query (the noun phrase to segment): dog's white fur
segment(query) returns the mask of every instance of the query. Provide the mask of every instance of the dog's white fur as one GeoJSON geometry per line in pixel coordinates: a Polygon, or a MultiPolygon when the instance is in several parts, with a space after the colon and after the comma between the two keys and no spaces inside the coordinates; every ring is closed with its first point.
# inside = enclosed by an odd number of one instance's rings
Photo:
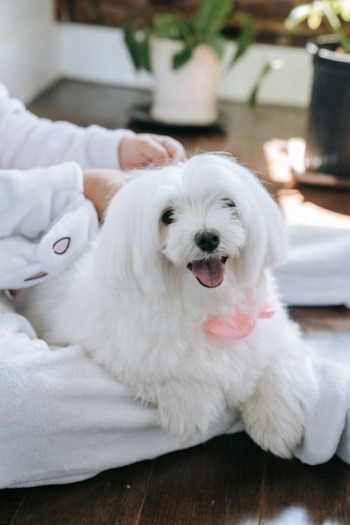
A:
{"type": "Polygon", "coordinates": [[[269,319],[258,319],[259,308],[272,285],[268,268],[282,261],[286,254],[286,236],[284,223],[277,206],[253,174],[224,154],[200,154],[182,164],[140,172],[118,192],[111,202],[99,237],[80,258],[59,276],[19,294],[18,307],[34,325],[40,337],[53,344],[62,345],[78,343],[116,378],[131,387],[142,400],[156,406],[160,425],[172,434],[188,439],[197,431],[204,432],[227,410],[239,411],[248,433],[263,448],[283,457],[289,457],[293,449],[302,440],[307,386],[302,364],[303,352],[298,329],[290,319],[276,297],[276,313],[269,319]],[[208,318],[224,316],[235,311],[246,312],[256,320],[256,327],[248,336],[238,339],[216,336],[202,326],[208,318]],[[203,286],[187,267],[192,261],[215,258],[226,260],[223,282],[212,287],[203,286]],[[212,252],[203,251],[195,242],[195,234],[215,230],[220,242],[212,252]],[[171,220],[162,219],[164,212],[170,209],[171,220]]]}

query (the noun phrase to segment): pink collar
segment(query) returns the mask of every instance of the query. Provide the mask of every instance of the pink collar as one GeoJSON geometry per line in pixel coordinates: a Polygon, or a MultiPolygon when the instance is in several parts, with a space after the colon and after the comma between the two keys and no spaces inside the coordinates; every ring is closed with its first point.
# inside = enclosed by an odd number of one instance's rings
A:
{"type": "MultiPolygon", "coordinates": [[[[238,310],[234,315],[230,316],[216,317],[210,318],[204,322],[203,327],[209,332],[215,335],[228,338],[240,339],[246,337],[252,332],[256,325],[256,319],[253,317],[238,310]]],[[[272,317],[275,312],[275,300],[270,296],[262,305],[257,316],[257,318],[263,319],[272,317]]]]}

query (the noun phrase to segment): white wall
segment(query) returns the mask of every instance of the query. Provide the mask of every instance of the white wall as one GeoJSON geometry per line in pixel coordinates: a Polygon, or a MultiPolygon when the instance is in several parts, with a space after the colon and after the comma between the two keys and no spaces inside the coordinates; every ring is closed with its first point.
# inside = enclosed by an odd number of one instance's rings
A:
{"type": "MultiPolygon", "coordinates": [[[[116,85],[151,88],[153,78],[145,73],[138,73],[134,70],[123,42],[121,30],[102,27],[73,24],[56,24],[53,15],[53,0],[0,0],[0,79],[9,89],[12,95],[18,97],[27,102],[60,76],[116,85]]],[[[223,75],[218,92],[221,99],[246,100],[261,68],[265,63],[273,58],[283,59],[284,67],[270,74],[262,86],[260,102],[289,105],[304,106],[308,103],[311,83],[311,59],[303,49],[299,49],[261,45],[255,45],[235,67],[223,75]]],[[[232,44],[228,48],[228,53],[232,52],[232,44]]]]}
{"type": "Polygon", "coordinates": [[[8,87],[12,95],[28,101],[49,84],[59,76],[59,60],[56,29],[54,21],[52,0],[0,0],[0,81],[8,87]]]}
{"type": "Polygon", "coordinates": [[[308,106],[311,89],[312,77],[312,63],[311,58],[305,49],[258,44],[251,47],[241,60],[223,76],[219,89],[219,94],[224,98],[243,101],[247,99],[257,80],[259,74],[266,64],[273,60],[281,63],[281,67],[270,72],[264,80],[259,93],[259,102],[292,106],[308,106]]]}
{"type": "MultiPolygon", "coordinates": [[[[144,73],[139,73],[134,70],[123,42],[121,30],[101,27],[94,27],[75,24],[61,24],[60,29],[60,45],[61,71],[65,76],[106,83],[127,86],[149,87],[153,84],[151,76],[144,73]]],[[[291,48],[268,45],[254,45],[235,67],[223,74],[219,89],[219,96],[224,99],[245,100],[254,85],[260,70],[268,62],[273,59],[280,59],[284,64],[282,68],[271,73],[264,82],[261,90],[260,97],[260,102],[301,106],[308,104],[311,82],[312,71],[310,58],[304,49],[291,48]]],[[[228,47],[228,54],[232,53],[233,44],[228,47]]]]}

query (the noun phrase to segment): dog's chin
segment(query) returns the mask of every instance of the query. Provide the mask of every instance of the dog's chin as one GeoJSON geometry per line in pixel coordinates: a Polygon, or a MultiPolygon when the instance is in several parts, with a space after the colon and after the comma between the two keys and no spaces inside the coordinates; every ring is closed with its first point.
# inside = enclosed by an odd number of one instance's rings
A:
{"type": "Polygon", "coordinates": [[[206,259],[194,260],[189,263],[187,267],[192,273],[196,278],[199,283],[203,286],[207,288],[216,288],[221,285],[224,279],[225,271],[225,264],[228,257],[210,257],[206,259]]]}

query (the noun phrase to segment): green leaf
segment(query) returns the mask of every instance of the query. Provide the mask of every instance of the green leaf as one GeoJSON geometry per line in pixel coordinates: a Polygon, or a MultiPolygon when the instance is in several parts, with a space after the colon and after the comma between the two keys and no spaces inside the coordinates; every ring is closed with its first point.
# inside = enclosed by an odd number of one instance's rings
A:
{"type": "Polygon", "coordinates": [[[350,8],[348,9],[344,8],[341,12],[340,14],[342,18],[345,22],[350,22],[350,8]]]}
{"type": "Polygon", "coordinates": [[[195,30],[200,33],[209,34],[219,33],[228,22],[234,7],[235,0],[201,0],[198,12],[194,18],[193,23],[195,30]]]}
{"type": "Polygon", "coordinates": [[[337,12],[345,22],[350,22],[350,2],[348,1],[341,0],[338,2],[337,9],[336,13],[337,12]]]}
{"type": "Polygon", "coordinates": [[[123,27],[124,41],[126,45],[135,68],[138,70],[142,70],[151,71],[149,51],[149,30],[140,30],[136,29],[133,25],[129,23],[123,27]]]}
{"type": "Polygon", "coordinates": [[[304,4],[294,8],[289,14],[284,24],[287,29],[293,29],[302,22],[306,20],[309,16],[313,7],[309,4],[304,4]]]}
{"type": "Polygon", "coordinates": [[[335,35],[346,53],[350,53],[350,39],[347,35],[341,23],[340,17],[346,22],[350,20],[350,9],[348,0],[314,0],[296,7],[291,11],[285,22],[286,29],[294,29],[297,25],[306,20],[311,30],[316,30],[320,27],[322,20],[326,23],[330,32],[335,35]]]}
{"type": "Polygon", "coordinates": [[[172,65],[175,70],[180,68],[187,62],[191,59],[193,50],[197,46],[188,44],[189,45],[186,45],[178,52],[173,56],[173,60],[172,65]]]}
{"type": "Polygon", "coordinates": [[[320,27],[322,20],[322,13],[321,13],[317,11],[312,11],[308,17],[307,18],[307,23],[310,29],[312,30],[316,30],[320,27]]]}
{"type": "Polygon", "coordinates": [[[254,43],[255,37],[254,22],[253,18],[249,15],[244,17],[243,24],[238,37],[237,42],[237,47],[236,52],[231,62],[231,66],[235,64],[246,52],[250,46],[254,43]]]}
{"type": "Polygon", "coordinates": [[[263,82],[267,75],[269,75],[272,70],[276,70],[281,68],[283,64],[280,60],[274,59],[267,63],[263,66],[260,72],[257,80],[252,90],[248,99],[248,104],[250,108],[255,108],[257,104],[258,98],[259,93],[263,82]]]}
{"type": "Polygon", "coordinates": [[[160,38],[170,39],[175,40],[186,40],[190,38],[193,32],[190,23],[182,18],[182,16],[171,13],[158,13],[154,16],[153,23],[153,31],[154,35],[160,38]]]}
{"type": "Polygon", "coordinates": [[[207,39],[206,42],[213,50],[219,59],[220,59],[224,56],[225,48],[225,40],[222,36],[218,35],[213,35],[213,36],[207,39]]]}

